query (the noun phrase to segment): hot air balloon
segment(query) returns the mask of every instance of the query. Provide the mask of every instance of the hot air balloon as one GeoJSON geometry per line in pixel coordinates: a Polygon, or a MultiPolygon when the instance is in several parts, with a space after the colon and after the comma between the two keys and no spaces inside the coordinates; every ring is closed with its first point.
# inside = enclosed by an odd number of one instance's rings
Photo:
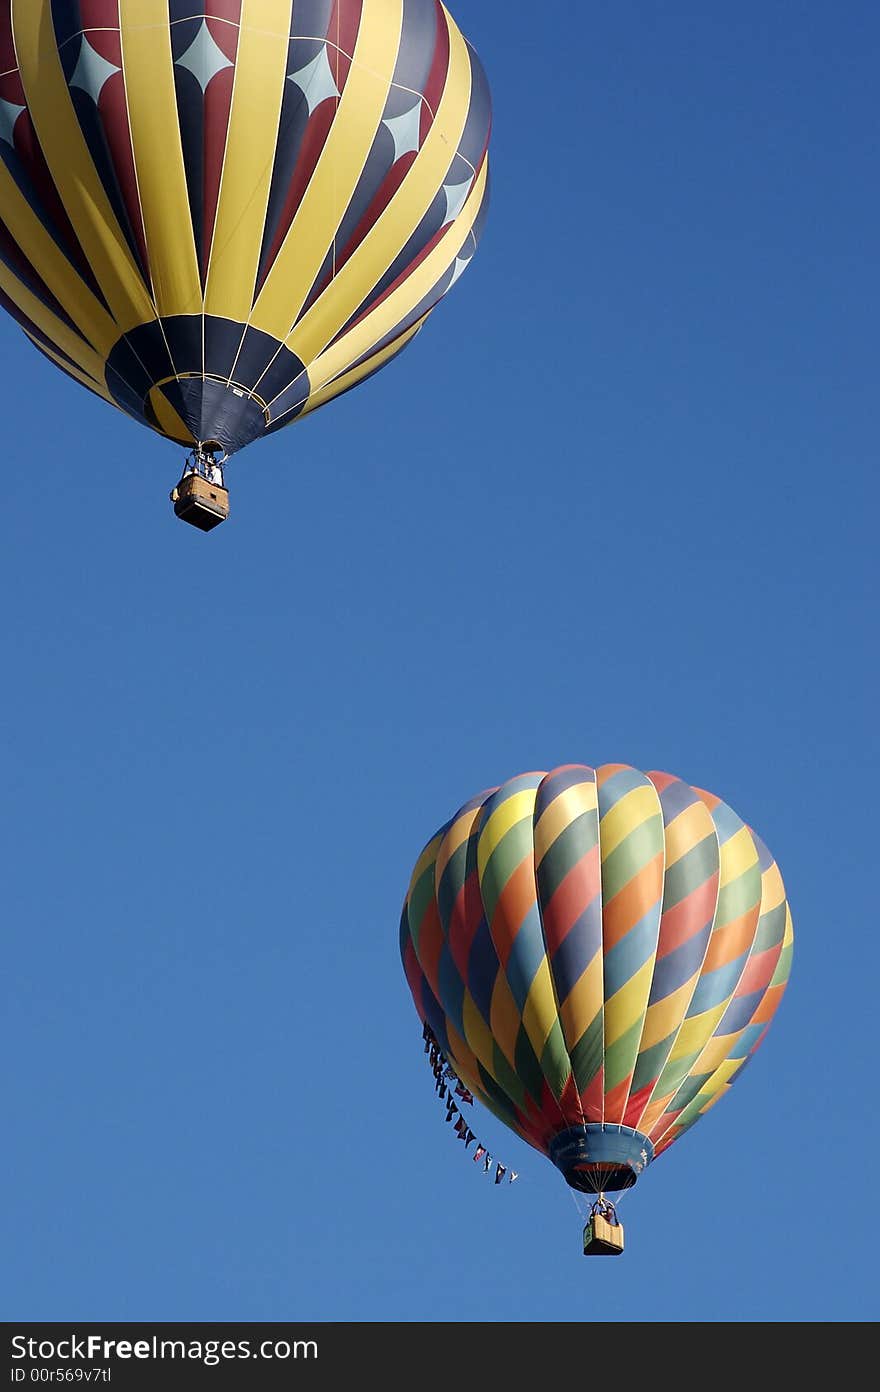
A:
{"type": "Polygon", "coordinates": [[[480,62],[440,0],[0,0],[0,300],[40,351],[84,387],[192,453],[174,498],[177,514],[208,531],[228,513],[224,460],[247,445],[300,419],[366,379],[402,351],[472,260],[487,211],[490,95],[480,62]]]}
{"type": "Polygon", "coordinates": [[[400,922],[402,965],[434,1059],[511,1130],[551,1160],[574,1191],[598,1196],[585,1229],[584,1252],[620,1253],[624,1239],[608,1194],[629,1189],[662,1154],[727,1093],[766,1036],[789,979],[793,944],[792,920],[779,868],[759,837],[719,798],[668,774],[616,764],[599,767],[573,765],[523,774],[468,801],[428,842],[414,867],[400,922]]]}

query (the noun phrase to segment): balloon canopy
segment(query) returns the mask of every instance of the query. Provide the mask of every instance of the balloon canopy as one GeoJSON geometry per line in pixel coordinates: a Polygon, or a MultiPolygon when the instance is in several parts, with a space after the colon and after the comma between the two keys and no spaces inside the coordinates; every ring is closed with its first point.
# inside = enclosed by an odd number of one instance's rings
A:
{"type": "Polygon", "coordinates": [[[0,301],[39,349],[77,382],[172,441],[232,452],[298,419],[366,379],[406,347],[472,259],[487,210],[490,97],[480,62],[441,3],[426,0],[0,0],[0,301]]]}
{"type": "Polygon", "coordinates": [[[415,865],[401,920],[401,952],[406,976],[419,1015],[459,1080],[509,1128],[553,1161],[573,1189],[592,1193],[629,1188],[648,1165],[726,1094],[763,1040],[786,987],[792,961],[792,919],[779,869],[759,837],[721,799],[665,773],[644,773],[626,765],[572,766],[518,776],[465,804],[429,841],[415,865]]]}

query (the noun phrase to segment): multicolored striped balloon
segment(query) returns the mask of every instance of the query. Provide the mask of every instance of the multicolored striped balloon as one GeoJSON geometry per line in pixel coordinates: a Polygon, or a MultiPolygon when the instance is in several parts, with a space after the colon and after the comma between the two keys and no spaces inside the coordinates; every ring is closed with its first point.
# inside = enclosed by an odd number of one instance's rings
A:
{"type": "Polygon", "coordinates": [[[524,774],[468,802],[428,843],[415,865],[401,920],[401,958],[418,1013],[469,1090],[511,1129],[553,1161],[573,1188],[587,1193],[629,1188],[648,1164],[723,1097],[761,1043],[783,995],[792,962],[793,926],[780,871],[758,836],[719,798],[665,773],[645,773],[625,765],[571,766],[524,774]]]}
{"type": "Polygon", "coordinates": [[[472,260],[487,209],[490,97],[481,65],[440,0],[0,0],[0,301],[41,351],[76,381],[170,440],[234,451],[314,410],[373,374],[405,347],[472,260]]]}

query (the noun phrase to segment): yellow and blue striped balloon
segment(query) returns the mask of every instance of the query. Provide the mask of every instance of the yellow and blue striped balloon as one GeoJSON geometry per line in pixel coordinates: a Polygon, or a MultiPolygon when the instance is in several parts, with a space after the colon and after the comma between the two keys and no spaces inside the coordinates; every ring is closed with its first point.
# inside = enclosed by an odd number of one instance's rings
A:
{"type": "Polygon", "coordinates": [[[490,95],[480,62],[440,0],[0,0],[0,300],[40,351],[77,382],[172,441],[233,452],[327,403],[381,368],[407,345],[472,260],[487,209],[490,95]]]}

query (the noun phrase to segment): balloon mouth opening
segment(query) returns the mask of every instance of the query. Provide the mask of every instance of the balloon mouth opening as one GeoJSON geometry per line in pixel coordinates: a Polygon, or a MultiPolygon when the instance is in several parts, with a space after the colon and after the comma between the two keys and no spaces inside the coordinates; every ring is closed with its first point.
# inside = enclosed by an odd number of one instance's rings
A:
{"type": "Polygon", "coordinates": [[[632,1128],[600,1123],[587,1123],[566,1130],[552,1139],[549,1149],[549,1157],[572,1189],[585,1193],[613,1192],[631,1188],[654,1156],[654,1146],[646,1136],[632,1128]]]}

